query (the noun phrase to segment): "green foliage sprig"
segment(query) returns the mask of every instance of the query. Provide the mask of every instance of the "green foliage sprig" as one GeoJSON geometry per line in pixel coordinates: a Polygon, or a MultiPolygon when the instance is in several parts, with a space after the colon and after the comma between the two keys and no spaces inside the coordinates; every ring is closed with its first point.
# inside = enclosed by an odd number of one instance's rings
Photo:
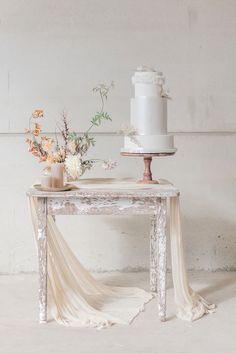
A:
{"type": "Polygon", "coordinates": [[[98,93],[101,101],[101,107],[99,111],[91,118],[90,125],[86,132],[79,136],[76,132],[69,132],[68,126],[68,122],[64,113],[63,118],[63,129],[60,131],[64,139],[64,143],[66,148],[70,154],[84,156],[88,150],[91,146],[95,146],[96,142],[94,137],[90,133],[91,129],[99,126],[105,121],[112,121],[112,119],[108,112],[104,112],[105,102],[108,98],[110,91],[114,86],[113,80],[110,85],[101,84],[93,88],[93,93],[98,93]],[[70,146],[73,146],[73,150],[70,150],[70,146]]]}

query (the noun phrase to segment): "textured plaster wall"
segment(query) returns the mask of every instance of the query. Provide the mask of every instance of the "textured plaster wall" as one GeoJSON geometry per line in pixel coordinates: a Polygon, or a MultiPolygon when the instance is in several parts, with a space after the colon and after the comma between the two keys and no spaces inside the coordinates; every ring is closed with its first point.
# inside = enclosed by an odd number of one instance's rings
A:
{"type": "MultiPolygon", "coordinates": [[[[0,273],[11,273],[37,270],[36,254],[25,193],[28,187],[40,174],[41,167],[27,153],[22,132],[27,125],[30,113],[35,107],[44,108],[46,113],[45,130],[52,132],[62,110],[67,111],[74,129],[81,132],[88,125],[90,116],[97,108],[98,102],[91,92],[91,88],[98,83],[114,80],[116,85],[107,108],[113,117],[113,124],[105,124],[98,132],[96,149],[92,152],[94,157],[110,157],[118,161],[118,168],[108,175],[97,166],[87,177],[98,176],[129,176],[138,177],[142,171],[142,160],[120,157],[119,151],[124,139],[115,133],[123,122],[129,122],[129,101],[134,92],[130,80],[133,70],[139,64],[153,65],[164,72],[173,99],[169,104],[169,130],[175,134],[178,151],[175,157],[156,159],[153,164],[153,174],[173,181],[181,189],[182,218],[188,268],[213,270],[236,268],[236,213],[235,209],[236,189],[236,121],[235,117],[236,101],[236,21],[236,2],[228,0],[188,0],[148,0],[144,2],[139,0],[61,1],[0,0],[0,140],[1,162],[0,185],[1,195],[0,218],[1,226],[0,249],[0,273]]],[[[58,222],[80,259],[88,268],[98,270],[133,269],[148,268],[149,236],[149,223],[147,217],[95,217],[62,217],[58,222]]]]}

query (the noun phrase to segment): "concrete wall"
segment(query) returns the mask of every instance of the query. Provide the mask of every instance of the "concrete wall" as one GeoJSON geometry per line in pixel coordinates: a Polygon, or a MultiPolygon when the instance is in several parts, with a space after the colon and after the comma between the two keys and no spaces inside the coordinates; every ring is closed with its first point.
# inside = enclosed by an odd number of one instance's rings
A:
{"type": "MultiPolygon", "coordinates": [[[[90,90],[98,83],[114,80],[116,85],[107,107],[113,118],[113,124],[106,124],[98,130],[97,145],[92,154],[95,157],[110,157],[118,161],[117,170],[107,174],[98,167],[85,176],[139,176],[142,171],[142,160],[120,157],[119,151],[124,139],[115,133],[123,122],[129,122],[129,99],[134,94],[130,80],[133,70],[140,64],[153,65],[164,72],[173,99],[169,104],[169,130],[175,134],[178,151],[175,157],[156,159],[153,164],[153,174],[173,181],[181,190],[183,228],[189,268],[211,270],[236,268],[236,213],[235,209],[236,191],[236,121],[235,117],[236,103],[236,22],[236,1],[204,0],[148,0],[144,2],[139,0],[92,0],[43,0],[0,0],[0,149],[2,153],[0,180],[1,199],[0,220],[1,227],[0,248],[0,273],[11,273],[37,270],[36,257],[29,214],[25,194],[28,187],[40,174],[41,168],[28,153],[22,132],[28,124],[29,115],[34,108],[44,108],[47,118],[44,125],[46,131],[52,132],[63,108],[67,111],[74,129],[81,132],[88,125],[90,116],[97,108],[98,102],[90,90]]],[[[97,270],[136,269],[148,267],[148,241],[149,223],[146,217],[94,217],[93,222],[88,222],[88,217],[66,217],[59,220],[59,224],[81,260],[88,268],[97,270]]]]}

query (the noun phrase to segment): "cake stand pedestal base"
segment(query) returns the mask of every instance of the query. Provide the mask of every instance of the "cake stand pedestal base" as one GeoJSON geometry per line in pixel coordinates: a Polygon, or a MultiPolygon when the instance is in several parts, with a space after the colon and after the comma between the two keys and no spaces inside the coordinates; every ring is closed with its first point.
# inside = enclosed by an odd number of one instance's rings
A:
{"type": "Polygon", "coordinates": [[[152,160],[152,156],[144,155],[144,168],[143,179],[139,180],[138,179],[138,183],[147,184],[157,184],[159,183],[158,180],[153,180],[152,177],[151,166],[152,160]]]}
{"type": "Polygon", "coordinates": [[[144,161],[144,168],[143,179],[137,181],[138,183],[145,184],[159,184],[159,181],[157,180],[153,180],[152,178],[151,165],[152,161],[152,157],[161,156],[170,156],[175,154],[175,152],[165,153],[137,153],[121,152],[121,155],[124,156],[143,157],[144,161]]]}

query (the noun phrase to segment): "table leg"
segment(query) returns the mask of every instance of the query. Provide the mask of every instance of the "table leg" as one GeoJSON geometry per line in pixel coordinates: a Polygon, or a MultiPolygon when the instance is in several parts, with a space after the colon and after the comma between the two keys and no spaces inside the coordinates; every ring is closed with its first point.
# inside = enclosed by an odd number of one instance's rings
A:
{"type": "Polygon", "coordinates": [[[37,211],[38,221],[38,251],[39,273],[39,323],[47,323],[47,198],[38,198],[38,207],[37,211]]]}
{"type": "Polygon", "coordinates": [[[158,256],[157,258],[158,253],[157,248],[158,250],[157,237],[157,215],[153,215],[151,221],[151,225],[150,244],[150,290],[153,292],[157,292],[157,288],[158,270],[157,271],[158,264],[158,256]]]}
{"type": "Polygon", "coordinates": [[[167,240],[166,235],[166,220],[167,212],[166,203],[166,198],[162,198],[160,204],[160,208],[157,217],[157,223],[156,228],[158,247],[158,297],[159,317],[161,321],[165,321],[166,317],[166,283],[167,261],[167,251],[166,244],[167,240]]]}

